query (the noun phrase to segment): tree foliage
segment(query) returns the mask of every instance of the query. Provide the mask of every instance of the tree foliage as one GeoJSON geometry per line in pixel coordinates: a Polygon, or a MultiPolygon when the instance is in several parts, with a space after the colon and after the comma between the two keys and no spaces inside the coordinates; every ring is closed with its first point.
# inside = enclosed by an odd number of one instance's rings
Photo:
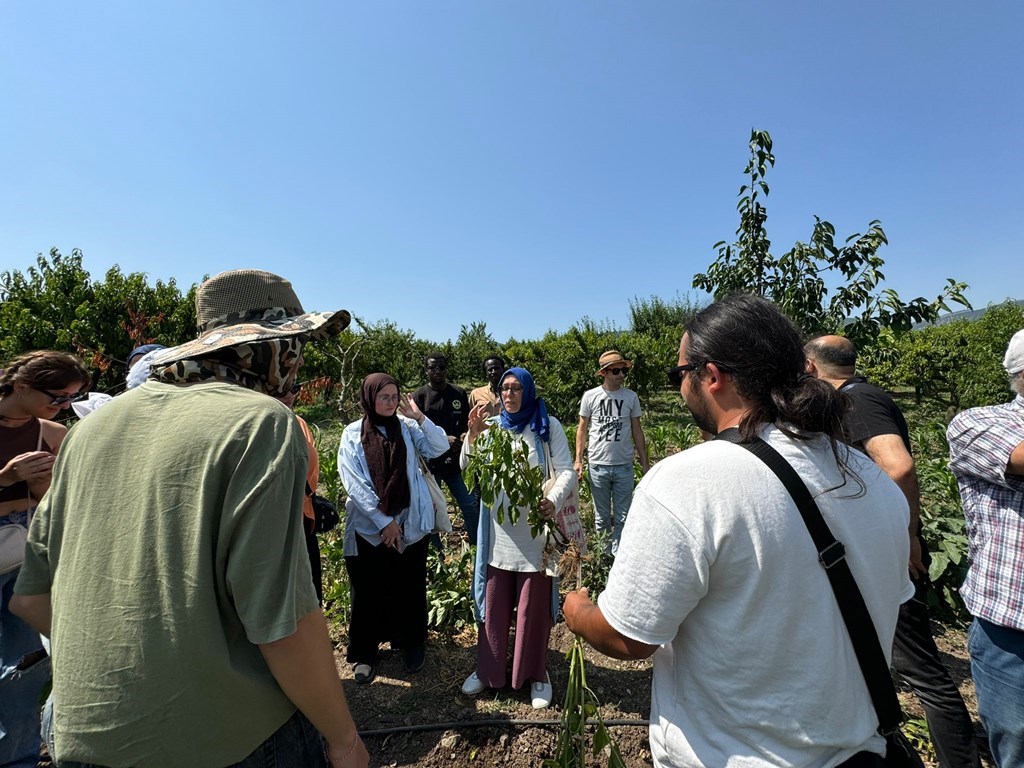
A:
{"type": "Polygon", "coordinates": [[[93,370],[95,386],[107,391],[116,391],[124,382],[126,358],[132,349],[141,344],[153,342],[171,346],[195,336],[194,284],[184,297],[173,279],[151,285],[143,273],[124,273],[116,266],[110,269],[102,280],[93,280],[84,267],[82,252],[76,248],[67,257],[54,248],[46,255],[38,254],[35,265],[24,271],[12,270],[0,273],[0,359],[5,360],[25,351],[47,348],[73,352],[83,357],[93,370]]]}
{"type": "Polygon", "coordinates": [[[1011,398],[1008,381],[1002,366],[1003,356],[1012,334],[1024,327],[1024,307],[1012,302],[1006,302],[989,308],[981,317],[973,320],[963,319],[920,329],[890,340],[891,346],[879,345],[879,350],[868,358],[864,370],[873,380],[890,389],[912,387],[919,402],[926,397],[945,403],[954,410],[1003,402],[1011,398]]]}
{"type": "Polygon", "coordinates": [[[880,287],[885,278],[879,249],[888,242],[879,220],[871,221],[864,234],[856,233],[837,244],[834,225],[816,216],[809,242],[798,242],[780,257],[773,256],[765,225],[768,213],[762,202],[769,195],[766,173],[775,163],[772,140],[767,131],[752,130],[749,145],[751,156],[744,170],[749,179],[739,190],[740,225],[736,231],[737,241],[729,245],[724,241],[715,244],[719,256],[706,272],[694,276],[693,287],[711,292],[716,300],[736,292],[752,292],[774,301],[806,334],[842,333],[863,349],[871,345],[884,327],[899,332],[908,331],[914,323],[935,321],[942,311],[949,311],[948,302],[970,306],[962,294],[968,285],[951,279],[934,301],[920,297],[904,302],[894,290],[880,287]]]}

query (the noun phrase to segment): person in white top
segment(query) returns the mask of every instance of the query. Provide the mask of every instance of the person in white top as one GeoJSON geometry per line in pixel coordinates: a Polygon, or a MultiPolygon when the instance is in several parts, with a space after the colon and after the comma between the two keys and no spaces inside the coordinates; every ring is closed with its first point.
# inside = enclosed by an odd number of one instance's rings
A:
{"type": "MultiPolygon", "coordinates": [[[[550,704],[553,691],[546,670],[547,647],[557,608],[557,582],[546,573],[543,560],[544,536],[533,538],[526,508],[522,508],[517,522],[512,523],[505,494],[496,499],[494,511],[481,502],[477,552],[473,587],[478,626],[477,668],[464,682],[462,692],[472,696],[488,688],[502,688],[506,682],[507,647],[514,608],[516,617],[516,636],[512,669],[512,688],[517,689],[530,683],[533,708],[544,708],[550,704]],[[507,511],[500,524],[493,513],[502,507],[507,511]]],[[[508,429],[527,445],[530,466],[544,466],[550,460],[555,481],[537,507],[540,514],[553,517],[571,491],[575,480],[567,439],[559,421],[548,413],[543,400],[537,397],[533,376],[523,368],[511,368],[502,375],[500,387],[502,413],[487,420],[485,404],[470,410],[468,434],[463,444],[460,464],[465,470],[470,455],[489,441],[481,437],[487,429],[508,429]]]]}
{"type": "MultiPolygon", "coordinates": [[[[878,733],[878,719],[840,611],[813,542],[788,491],[764,463],[742,447],[723,441],[710,441],[657,463],[638,486],[607,586],[595,606],[584,590],[568,594],[563,609],[568,627],[606,655],[629,659],[654,657],[650,737],[653,762],[657,768],[786,766],[796,768],[881,765],[884,741],[878,733]]],[[[798,332],[773,304],[756,296],[734,295],[699,312],[680,341],[679,365],[669,372],[698,426],[712,435],[737,426],[744,443],[760,437],[782,454],[804,481],[836,538],[845,545],[848,564],[863,596],[886,657],[890,653],[900,604],[914,593],[907,571],[909,507],[901,491],[874,463],[840,443],[844,396],[826,383],[804,375],[805,358],[798,332]]]]}

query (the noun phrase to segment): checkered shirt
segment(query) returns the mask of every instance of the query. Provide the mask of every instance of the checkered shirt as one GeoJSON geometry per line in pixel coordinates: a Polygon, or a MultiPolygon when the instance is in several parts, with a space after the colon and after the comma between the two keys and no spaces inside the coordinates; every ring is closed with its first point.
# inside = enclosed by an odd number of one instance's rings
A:
{"type": "Polygon", "coordinates": [[[950,466],[957,479],[967,523],[970,565],[961,593],[971,614],[996,624],[1024,630],[1024,476],[1006,474],[1006,468],[1011,452],[1024,441],[1024,396],[1017,396],[1013,401],[1001,405],[969,409],[954,417],[947,431],[950,453],[950,466]]]}

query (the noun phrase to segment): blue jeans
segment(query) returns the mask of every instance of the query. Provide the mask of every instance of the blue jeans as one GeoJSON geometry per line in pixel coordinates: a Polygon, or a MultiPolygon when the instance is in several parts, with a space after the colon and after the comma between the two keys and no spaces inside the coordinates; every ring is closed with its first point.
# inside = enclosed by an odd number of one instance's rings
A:
{"type": "Polygon", "coordinates": [[[37,765],[40,751],[40,699],[43,688],[50,676],[49,657],[44,657],[26,670],[17,668],[23,657],[42,648],[40,635],[9,611],[9,607],[18,570],[0,576],[0,672],[0,766],[7,768],[33,768],[37,765]]]}
{"type": "Polygon", "coordinates": [[[595,513],[595,527],[597,531],[608,531],[612,534],[607,546],[609,551],[614,555],[617,551],[623,527],[631,504],[634,487],[634,478],[633,465],[591,465],[588,470],[595,513]]]}
{"type": "Polygon", "coordinates": [[[1024,765],[1024,631],[998,625],[976,617],[969,628],[968,647],[971,658],[971,667],[977,695],[979,716],[988,734],[990,747],[998,768],[1017,768],[1024,765]]]}
{"type": "MultiPolygon", "coordinates": [[[[246,758],[227,768],[327,768],[328,764],[326,759],[323,741],[320,735],[304,715],[297,710],[292,717],[246,758]]],[[[102,766],[71,761],[59,761],[56,768],[102,768],[102,766]]]]}
{"type": "Polygon", "coordinates": [[[469,543],[475,545],[477,541],[477,533],[479,518],[479,510],[478,503],[468,489],[460,470],[444,474],[435,474],[435,478],[447,486],[456,505],[461,511],[463,517],[465,529],[469,537],[469,543]]]}

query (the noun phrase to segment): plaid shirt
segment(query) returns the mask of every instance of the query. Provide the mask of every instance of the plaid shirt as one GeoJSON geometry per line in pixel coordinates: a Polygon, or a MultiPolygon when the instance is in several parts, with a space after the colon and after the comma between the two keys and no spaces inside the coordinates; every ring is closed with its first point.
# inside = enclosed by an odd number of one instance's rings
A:
{"type": "Polygon", "coordinates": [[[999,625],[1024,630],[1024,476],[1007,474],[1006,469],[1012,451],[1024,441],[1024,396],[1019,395],[1012,401],[1002,405],[974,408],[960,413],[950,423],[947,433],[950,450],[950,466],[957,479],[967,523],[970,565],[961,593],[971,614],[999,625]]]}

